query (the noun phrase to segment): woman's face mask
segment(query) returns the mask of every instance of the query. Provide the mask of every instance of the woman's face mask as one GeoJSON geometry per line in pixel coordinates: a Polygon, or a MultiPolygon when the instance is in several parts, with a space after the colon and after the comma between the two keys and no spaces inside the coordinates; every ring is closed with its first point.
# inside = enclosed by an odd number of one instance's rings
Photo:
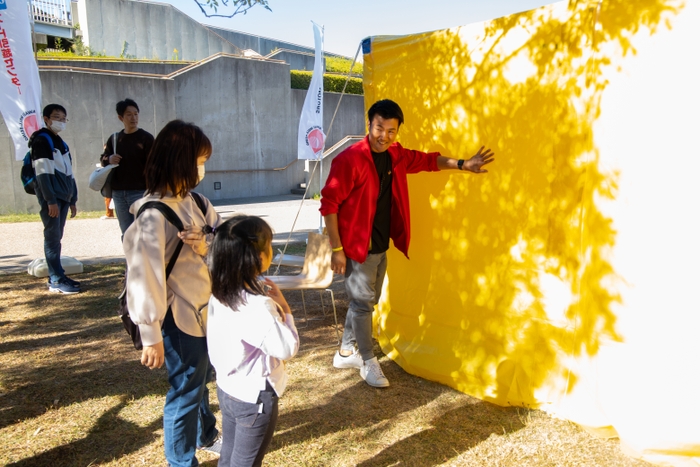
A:
{"type": "Polygon", "coordinates": [[[201,182],[205,175],[205,167],[203,164],[197,166],[198,172],[198,183],[202,183],[201,182]]]}

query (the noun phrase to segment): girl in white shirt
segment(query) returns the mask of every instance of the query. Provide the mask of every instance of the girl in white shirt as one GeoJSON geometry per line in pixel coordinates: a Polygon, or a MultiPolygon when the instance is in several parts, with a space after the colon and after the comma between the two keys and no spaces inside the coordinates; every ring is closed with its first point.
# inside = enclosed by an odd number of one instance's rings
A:
{"type": "Polygon", "coordinates": [[[222,417],[223,432],[220,467],[239,467],[260,466],[273,434],[278,414],[278,399],[284,392],[287,380],[284,361],[296,355],[299,345],[299,337],[290,308],[280,290],[272,281],[259,279],[261,273],[267,270],[272,260],[272,232],[266,221],[254,216],[239,216],[228,220],[216,229],[209,253],[209,269],[212,280],[212,294],[208,310],[207,337],[209,355],[217,376],[217,391],[222,417]]]}

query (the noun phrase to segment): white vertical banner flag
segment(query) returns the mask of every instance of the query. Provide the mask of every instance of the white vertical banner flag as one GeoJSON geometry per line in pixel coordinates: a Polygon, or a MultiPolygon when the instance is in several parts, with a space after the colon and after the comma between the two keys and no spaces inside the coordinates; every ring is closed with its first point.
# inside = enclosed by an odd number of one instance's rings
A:
{"type": "Polygon", "coordinates": [[[314,68],[311,81],[302,110],[298,133],[298,159],[320,159],[323,152],[326,136],[323,131],[323,75],[324,69],[323,62],[323,33],[317,24],[313,23],[315,42],[315,57],[314,68]]]}
{"type": "Polygon", "coordinates": [[[30,19],[27,1],[17,0],[0,0],[0,110],[15,145],[15,159],[21,161],[28,149],[27,143],[33,132],[44,126],[41,117],[41,86],[37,64],[34,59],[32,47],[30,19]]]}

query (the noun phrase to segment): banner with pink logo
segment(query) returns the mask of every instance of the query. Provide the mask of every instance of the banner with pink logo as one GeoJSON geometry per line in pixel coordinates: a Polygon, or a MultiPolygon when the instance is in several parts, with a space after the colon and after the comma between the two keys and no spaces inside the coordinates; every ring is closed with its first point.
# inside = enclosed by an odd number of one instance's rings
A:
{"type": "Polygon", "coordinates": [[[323,61],[323,32],[316,24],[312,22],[314,30],[315,44],[315,62],[311,81],[302,110],[298,133],[298,159],[309,159],[316,160],[321,158],[325,143],[325,135],[323,131],[323,74],[324,70],[323,61]]]}
{"type": "Polygon", "coordinates": [[[0,0],[0,110],[15,145],[15,158],[20,161],[28,150],[27,143],[33,132],[44,126],[41,117],[41,83],[39,77],[38,68],[33,56],[30,21],[28,2],[0,0]]]}

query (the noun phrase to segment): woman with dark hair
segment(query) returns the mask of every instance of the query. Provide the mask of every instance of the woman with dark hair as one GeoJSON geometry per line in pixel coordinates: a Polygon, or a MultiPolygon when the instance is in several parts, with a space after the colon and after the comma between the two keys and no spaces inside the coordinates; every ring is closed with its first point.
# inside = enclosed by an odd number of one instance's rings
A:
{"type": "Polygon", "coordinates": [[[272,232],[267,223],[258,217],[242,216],[230,219],[217,228],[209,256],[209,268],[212,279],[212,297],[210,301],[207,337],[211,361],[217,371],[217,394],[222,415],[223,437],[219,467],[255,467],[260,466],[273,435],[278,415],[278,399],[284,392],[287,380],[284,361],[297,354],[299,338],[289,306],[277,285],[268,279],[263,282],[259,278],[272,262],[272,232]]]}
{"type": "Polygon", "coordinates": [[[211,143],[202,130],[195,125],[176,120],[168,123],[157,136],[146,162],[145,173],[147,188],[145,197],[131,205],[131,213],[137,218],[125,233],[123,244],[128,267],[127,284],[128,306],[132,320],[139,326],[143,347],[141,363],[153,370],[166,364],[170,386],[164,406],[164,435],[165,455],[170,467],[187,467],[199,465],[195,456],[197,447],[211,446],[217,439],[216,419],[209,409],[207,382],[213,374],[208,355],[203,318],[210,295],[211,284],[204,258],[208,250],[204,226],[216,227],[222,221],[211,204],[203,197],[205,209],[200,209],[191,193],[203,176],[205,163],[212,153],[211,143]],[[146,209],[138,216],[141,206],[150,201],[158,201],[167,205],[179,216],[185,228],[179,232],[158,209],[146,209]],[[185,242],[166,280],[166,267],[181,241],[185,242]]]}

